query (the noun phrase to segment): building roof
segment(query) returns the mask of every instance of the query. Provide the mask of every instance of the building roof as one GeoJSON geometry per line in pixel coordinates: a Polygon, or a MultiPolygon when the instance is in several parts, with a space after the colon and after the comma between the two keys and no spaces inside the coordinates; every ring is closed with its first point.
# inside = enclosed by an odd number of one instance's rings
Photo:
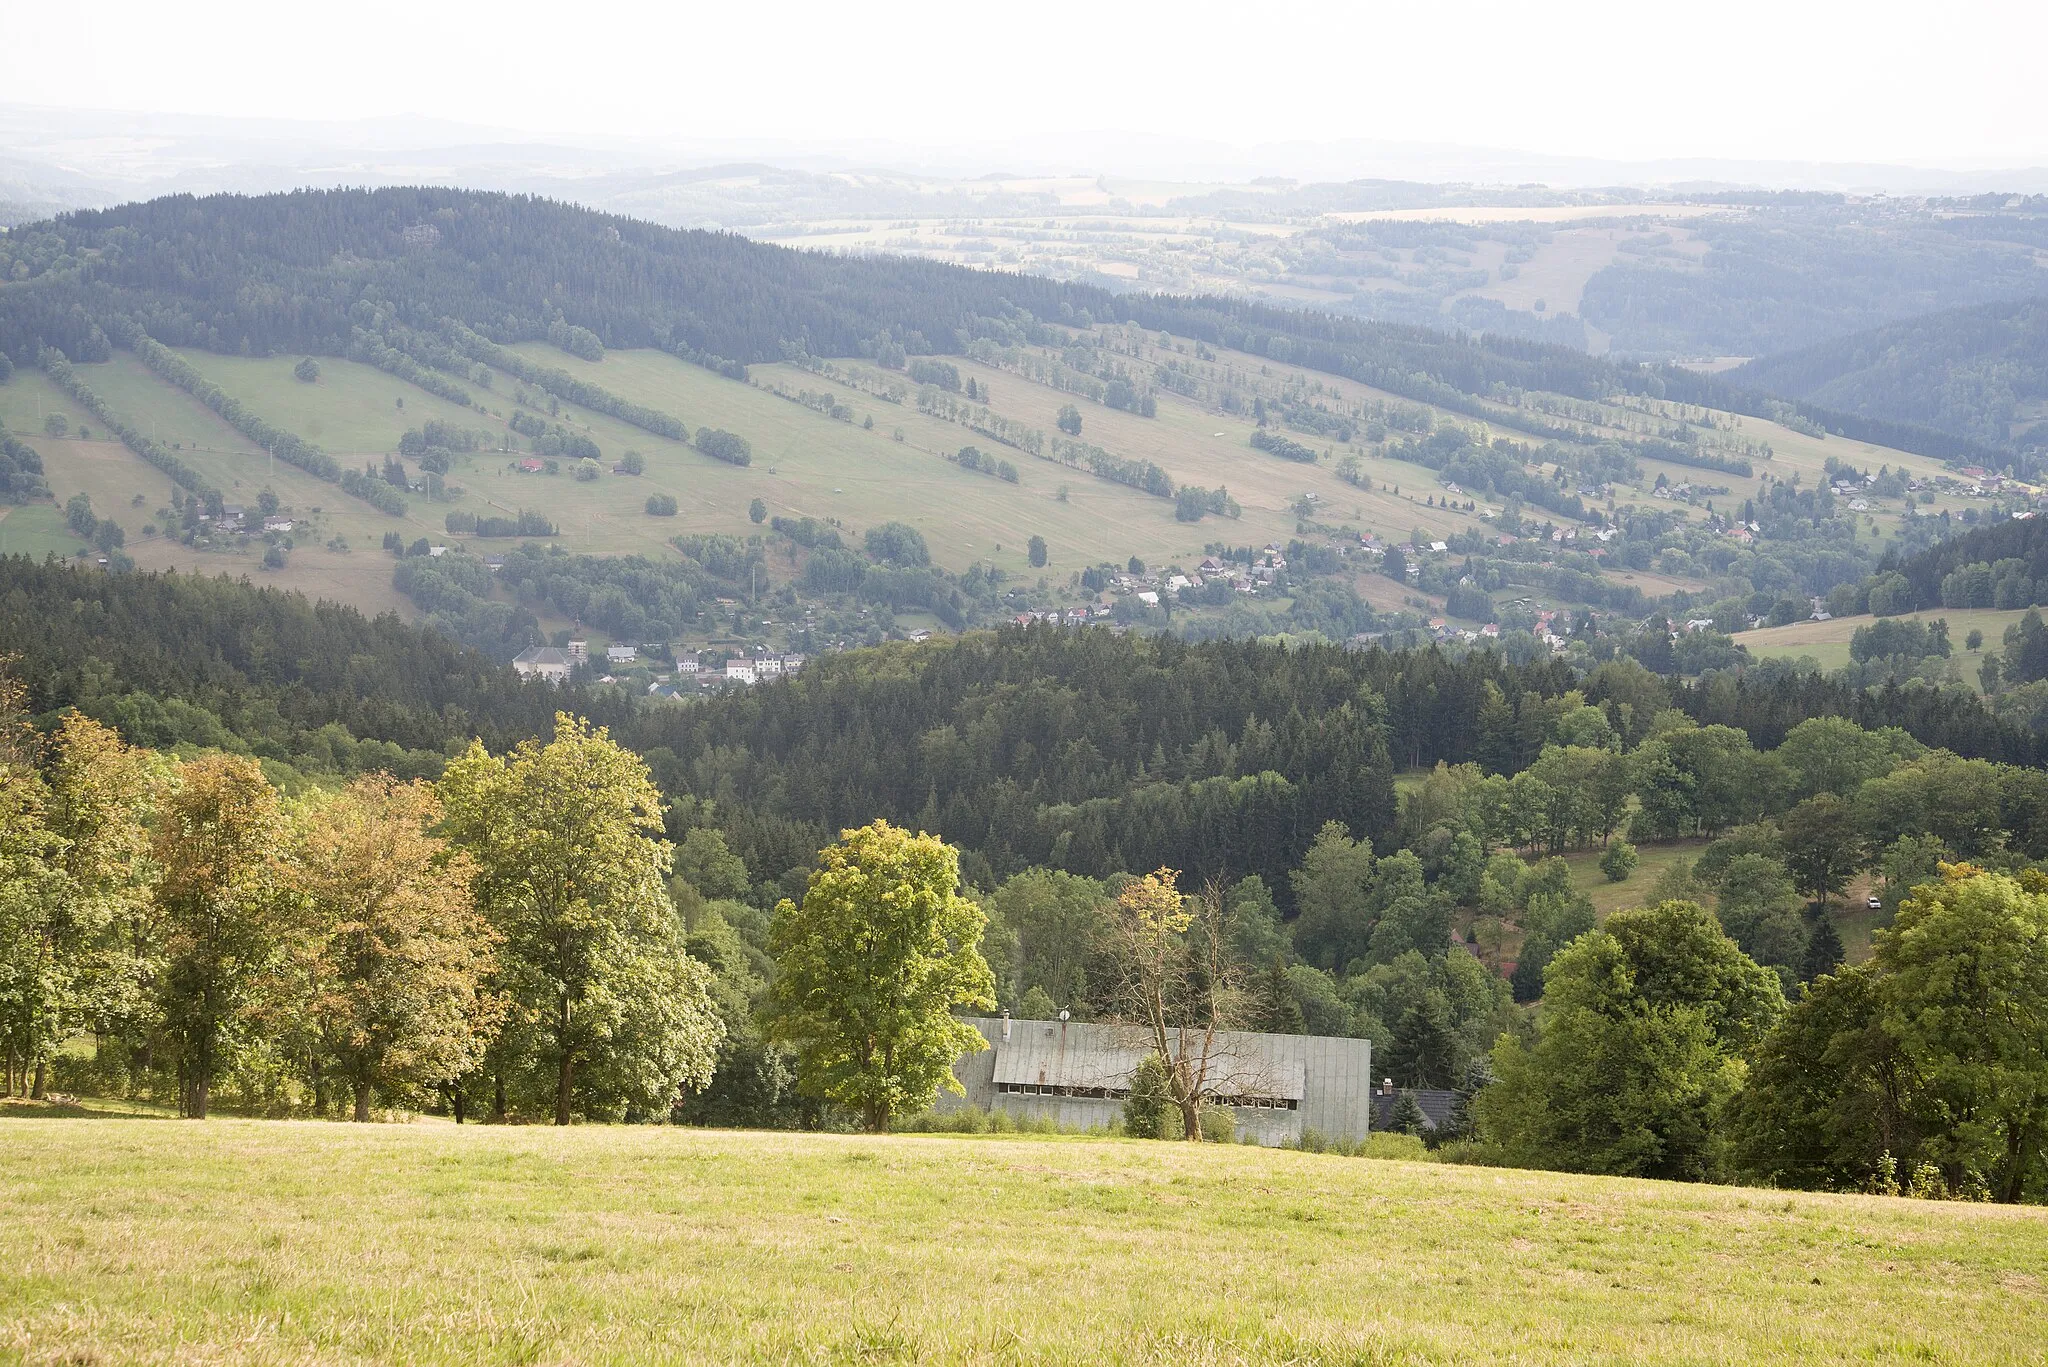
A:
{"type": "Polygon", "coordinates": [[[513,662],[515,666],[539,667],[557,666],[566,669],[571,663],[561,650],[553,647],[530,647],[516,656],[513,662]]]}
{"type": "Polygon", "coordinates": [[[1423,1114],[1425,1129],[1434,1130],[1450,1126],[1455,1116],[1460,1095],[1457,1091],[1426,1089],[1400,1089],[1392,1091],[1375,1091],[1371,1097],[1372,1111],[1371,1128],[1377,1132],[1391,1127],[1395,1110],[1404,1095],[1413,1096],[1423,1114]]]}

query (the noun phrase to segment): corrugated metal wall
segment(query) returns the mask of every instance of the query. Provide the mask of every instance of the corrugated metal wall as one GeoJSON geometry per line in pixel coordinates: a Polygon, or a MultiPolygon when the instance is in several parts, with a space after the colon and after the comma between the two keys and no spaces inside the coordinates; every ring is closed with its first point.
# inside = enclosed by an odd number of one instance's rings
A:
{"type": "MultiPolygon", "coordinates": [[[[1268,1059],[1277,1073],[1282,1065],[1298,1062],[1306,1071],[1302,1100],[1297,1110],[1237,1107],[1235,1114],[1238,1130],[1269,1146],[1312,1129],[1329,1138],[1361,1139],[1369,1132],[1373,1050],[1369,1040],[1229,1031],[1218,1040],[1219,1048],[1241,1056],[1268,1059]]],[[[937,1108],[943,1111],[971,1105],[986,1110],[1001,1109],[1021,1119],[1048,1117],[1065,1127],[1105,1129],[1122,1114],[1122,1102],[1112,1099],[1004,1093],[997,1091],[994,1082],[1004,1022],[997,1018],[967,1018],[992,1046],[961,1058],[953,1069],[966,1090],[964,1098],[942,1093],[937,1108]]],[[[1068,1021],[1062,1028],[1084,1048],[1106,1048],[1108,1027],[1068,1021]]],[[[1013,1042],[1022,1030],[1063,1026],[1059,1022],[1010,1021],[1013,1042]]]]}

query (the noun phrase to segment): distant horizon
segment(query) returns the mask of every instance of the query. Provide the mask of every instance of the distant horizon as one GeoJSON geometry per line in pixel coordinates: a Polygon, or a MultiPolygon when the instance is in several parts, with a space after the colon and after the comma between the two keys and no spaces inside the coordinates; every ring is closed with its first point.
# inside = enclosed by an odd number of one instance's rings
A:
{"type": "Polygon", "coordinates": [[[2048,194],[2048,158],[2010,163],[1979,157],[1871,162],[1793,158],[1676,157],[1636,160],[1476,144],[1373,138],[1308,138],[1258,142],[1114,129],[975,141],[918,141],[865,137],[633,137],[521,128],[414,113],[340,119],[177,112],[149,114],[112,107],[0,101],[0,200],[11,182],[148,196],[187,188],[173,183],[200,172],[231,182],[238,171],[282,176],[285,183],[215,186],[249,192],[391,181],[472,185],[479,171],[572,181],[609,174],[672,174],[740,163],[811,172],[842,171],[958,181],[1089,176],[1190,185],[1243,185],[1263,178],[1309,184],[1376,180],[1489,188],[1536,184],[1556,190],[1634,189],[1702,192],[1709,189],[1812,190],[1851,194],[1958,195],[1992,192],[2048,194]],[[445,165],[417,164],[438,154],[445,165]]]}
{"type": "Polygon", "coordinates": [[[1988,0],[1956,0],[1931,24],[1923,7],[1877,0],[1845,23],[1835,7],[1729,0],[1708,17],[1596,0],[1542,8],[1480,0],[1455,17],[1385,4],[1308,3],[1254,24],[1234,6],[1044,2],[1023,13],[902,0],[876,11],[810,6],[791,13],[630,4],[576,19],[523,0],[430,6],[361,0],[340,24],[330,14],[229,0],[174,11],[132,0],[109,0],[84,12],[32,6],[13,16],[0,60],[0,91],[53,110],[120,110],[148,117],[360,122],[414,109],[422,119],[612,144],[1004,146],[1102,137],[1102,129],[1141,130],[1122,137],[1256,150],[1305,144],[1527,150],[1522,159],[1619,163],[1768,163],[1975,170],[2048,165],[2048,132],[2035,107],[2037,54],[2048,47],[2048,10],[1988,0]]]}

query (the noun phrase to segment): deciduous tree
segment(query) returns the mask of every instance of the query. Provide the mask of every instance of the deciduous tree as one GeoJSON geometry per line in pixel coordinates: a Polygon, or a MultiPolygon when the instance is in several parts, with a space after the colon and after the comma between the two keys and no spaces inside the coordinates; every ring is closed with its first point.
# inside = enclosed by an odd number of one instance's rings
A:
{"type": "Polygon", "coordinates": [[[1193,897],[1184,897],[1177,888],[1177,871],[1164,868],[1127,883],[1113,906],[1104,944],[1118,975],[1113,1001],[1117,1011],[1163,1066],[1167,1091],[1178,1113],[1184,1139],[1203,1140],[1202,1113],[1215,1095],[1257,1094],[1274,1080],[1261,1076],[1259,1060],[1237,1056],[1220,1036],[1243,1020],[1253,1002],[1226,948],[1227,929],[1221,890],[1212,884],[1193,897]]]}
{"type": "Polygon", "coordinates": [[[496,934],[472,904],[470,862],[428,832],[444,815],[431,787],[373,775],[303,810],[295,822],[289,882],[297,897],[300,936],[296,958],[305,994],[290,1000],[352,1091],[356,1121],[369,1119],[373,1092],[390,1099],[458,1079],[476,1066],[498,1018],[498,1003],[481,987],[491,970],[496,934]]]}
{"type": "Polygon", "coordinates": [[[937,838],[879,822],[843,833],[839,842],[821,851],[800,903],[785,899],[776,907],[768,944],[776,962],[773,1036],[797,1050],[799,1087],[809,1095],[847,1107],[871,1133],[886,1131],[895,1118],[928,1108],[942,1085],[959,1090],[950,1068],[960,1055],[986,1046],[979,1032],[949,1014],[958,1006],[994,1010],[994,978],[978,947],[987,921],[978,905],[960,895],[958,853],[937,838]]]}
{"type": "Polygon", "coordinates": [[[244,1037],[255,992],[276,961],[280,931],[278,858],[286,828],[280,797],[253,760],[222,753],[184,763],[156,821],[155,857],[163,872],[154,897],[156,932],[162,941],[165,964],[159,987],[163,1025],[177,1061],[182,1113],[193,1118],[206,1118],[213,1084],[244,1037]]]}
{"type": "Polygon", "coordinates": [[[576,1113],[667,1115],[682,1088],[707,1083],[722,1029],[708,994],[708,973],[688,955],[664,883],[672,858],[662,831],[660,798],[641,759],[614,743],[605,730],[559,713],[551,742],[525,741],[501,759],[477,744],[448,767],[439,787],[450,833],[473,861],[472,895],[503,938],[495,984],[512,1002],[507,1029],[493,1060],[502,1081],[509,1073],[551,1083],[554,1123],[567,1125],[576,1113]]]}
{"type": "Polygon", "coordinates": [[[1797,888],[1819,904],[1846,889],[1850,877],[1864,863],[1863,842],[1855,816],[1847,802],[1828,791],[1802,801],[1788,812],[1781,822],[1786,866],[1797,888]]]}
{"type": "Polygon", "coordinates": [[[1725,1170],[1722,1113],[1742,1083],[1741,1050],[1783,1007],[1776,976],[1748,959],[1696,903],[1670,902],[1616,913],[1603,929],[1586,933],[1561,950],[1548,966],[1538,1040],[1532,1048],[1509,1036],[1494,1049],[1496,1081],[1474,1100],[1481,1133],[1515,1162],[1563,1169],[1692,1180],[1712,1180],[1725,1170]]]}

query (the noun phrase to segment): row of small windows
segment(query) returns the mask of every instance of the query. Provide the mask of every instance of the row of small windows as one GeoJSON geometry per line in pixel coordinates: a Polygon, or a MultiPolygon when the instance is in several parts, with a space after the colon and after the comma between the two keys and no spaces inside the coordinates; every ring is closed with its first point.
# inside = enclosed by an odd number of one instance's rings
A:
{"type": "MultiPolygon", "coordinates": [[[[1095,1087],[1016,1083],[998,1083],[997,1089],[999,1093],[1015,1095],[1067,1097],[1124,1101],[1130,1094],[1127,1088],[1095,1087]]],[[[1211,1103],[1238,1109],[1295,1111],[1299,1104],[1295,1099],[1252,1096],[1216,1096],[1209,1099],[1211,1103]]]]}

